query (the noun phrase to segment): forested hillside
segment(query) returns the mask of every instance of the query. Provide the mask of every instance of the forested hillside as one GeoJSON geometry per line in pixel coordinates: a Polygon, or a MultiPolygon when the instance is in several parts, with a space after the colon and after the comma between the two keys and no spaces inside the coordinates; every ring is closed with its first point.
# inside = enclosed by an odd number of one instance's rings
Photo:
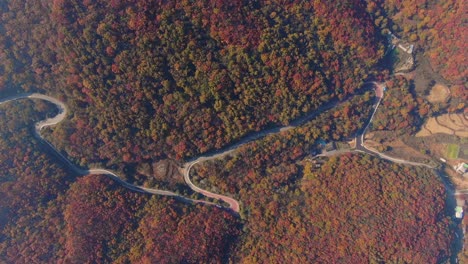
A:
{"type": "MultiPolygon", "coordinates": [[[[243,147],[235,157],[197,167],[197,179],[205,179],[205,185],[213,186],[225,193],[234,192],[242,202],[242,230],[238,218],[216,207],[186,205],[171,199],[129,192],[107,177],[92,175],[79,178],[68,174],[66,167],[57,166],[57,160],[32,134],[32,123],[43,118],[45,113],[52,110],[46,103],[25,101],[2,106],[2,123],[7,124],[1,129],[2,153],[9,153],[14,148],[15,155],[1,155],[2,171],[10,172],[2,176],[1,185],[2,231],[0,235],[0,257],[3,262],[55,262],[62,259],[67,263],[100,262],[141,262],[176,263],[225,262],[229,259],[237,262],[248,263],[264,260],[276,263],[287,257],[296,262],[318,262],[352,260],[360,262],[370,259],[378,261],[395,261],[400,258],[408,262],[434,263],[448,257],[450,237],[447,217],[445,217],[443,185],[427,170],[399,166],[367,156],[349,154],[330,158],[319,170],[308,160],[303,160],[306,151],[318,137],[330,139],[346,125],[339,114],[363,102],[354,99],[350,104],[323,114],[310,124],[279,135],[271,136],[243,147]],[[326,127],[322,122],[326,122],[335,116],[335,122],[326,127]]],[[[353,112],[353,116],[367,117],[368,113],[353,112]]]]}
{"type": "Polygon", "coordinates": [[[344,98],[354,92],[370,74],[369,69],[383,54],[383,39],[375,29],[362,1],[352,0],[338,5],[292,1],[287,4],[246,1],[195,1],[69,1],[37,2],[11,1],[3,4],[2,22],[4,33],[2,44],[8,48],[1,56],[3,89],[43,90],[63,97],[72,108],[73,116],[55,132],[51,140],[82,163],[109,161],[114,164],[131,163],[168,157],[177,158],[188,157],[229,144],[250,132],[260,130],[268,125],[283,124],[313,110],[334,98],[344,98]]]}
{"type": "Polygon", "coordinates": [[[409,135],[413,134],[419,130],[422,124],[422,120],[430,114],[437,111],[431,108],[430,104],[422,98],[416,98],[410,88],[410,82],[401,76],[395,76],[386,82],[386,88],[387,90],[381,106],[377,112],[372,123],[372,130],[377,131],[395,131],[397,135],[409,135]]]}
{"type": "Polygon", "coordinates": [[[196,165],[193,178],[199,186],[222,193],[227,193],[242,201],[241,217],[244,221],[245,232],[236,248],[236,262],[245,263],[267,262],[278,263],[285,257],[293,263],[377,262],[437,263],[450,257],[450,219],[447,215],[444,186],[432,172],[427,169],[401,166],[366,155],[348,153],[328,158],[323,158],[318,162],[311,161],[309,152],[317,147],[316,142],[320,139],[330,141],[346,139],[336,135],[335,131],[348,131],[352,135],[356,130],[343,129],[348,125],[344,120],[359,124],[368,117],[369,112],[352,112],[351,116],[363,119],[350,119],[339,115],[364,103],[357,100],[319,116],[308,124],[278,135],[272,135],[242,147],[235,155],[196,165]]]}
{"type": "Polygon", "coordinates": [[[434,70],[443,76],[452,86],[452,92],[458,97],[468,98],[468,94],[466,88],[466,78],[468,71],[466,60],[467,53],[466,52],[467,43],[466,34],[468,28],[465,22],[468,8],[464,0],[447,0],[443,1],[431,0],[370,0],[368,3],[368,9],[372,12],[376,25],[383,28],[387,28],[400,35],[411,42],[417,44],[417,48],[427,56],[434,70]]]}
{"type": "Polygon", "coordinates": [[[73,178],[60,163],[54,160],[55,157],[50,155],[45,147],[33,136],[31,124],[35,121],[43,119],[53,108],[42,102],[35,103],[28,101],[20,104],[12,102],[8,107],[0,106],[0,167],[0,210],[0,262],[7,262],[26,260],[33,260],[37,261],[49,254],[51,249],[58,245],[61,234],[62,209],[54,205],[65,192],[73,178]]]}
{"type": "MultiPolygon", "coordinates": [[[[328,1],[212,0],[59,0],[45,1],[23,0],[0,0],[0,99],[21,92],[37,92],[56,97],[68,107],[68,116],[57,125],[41,130],[44,138],[82,168],[105,168],[118,172],[129,182],[144,186],[162,186],[179,193],[187,190],[180,167],[183,162],[225,148],[268,128],[278,132],[245,144],[223,158],[195,164],[189,175],[195,184],[204,189],[232,197],[240,202],[240,215],[219,206],[186,204],[172,198],[129,191],[104,175],[76,175],[50,147],[34,133],[34,123],[58,113],[49,103],[27,99],[1,104],[0,110],[0,263],[285,263],[436,263],[446,261],[451,254],[452,233],[443,183],[428,169],[398,165],[367,155],[349,152],[350,145],[369,120],[375,98],[370,81],[386,78],[388,89],[373,123],[373,129],[394,131],[398,134],[410,134],[432,110],[427,102],[417,99],[410,89],[412,84],[400,76],[389,77],[388,71],[378,72],[375,67],[385,54],[385,28],[401,34],[424,49],[435,69],[451,82],[453,96],[465,97],[465,69],[462,56],[463,38],[454,38],[465,26],[456,24],[465,8],[460,0],[441,1],[423,0],[421,5],[412,5],[411,1],[351,0],[328,1]],[[311,157],[331,143],[341,146],[337,154],[314,162],[311,157]],[[316,116],[304,124],[284,131],[279,128],[314,112],[316,116]]],[[[197,193],[190,198],[206,199],[197,193]]]]}
{"type": "Polygon", "coordinates": [[[235,239],[239,232],[238,222],[233,216],[215,207],[186,205],[171,199],[158,196],[150,196],[126,190],[117,183],[104,176],[94,175],[77,178],[53,154],[48,147],[33,136],[33,123],[52,111],[50,106],[40,101],[34,103],[25,100],[0,106],[0,179],[0,259],[2,263],[126,263],[206,263],[210,261],[219,262],[226,258],[235,239]]]}
{"type": "MultiPolygon", "coordinates": [[[[439,263],[450,256],[449,246],[451,239],[449,226],[450,220],[445,211],[445,191],[443,186],[429,170],[399,166],[368,156],[353,154],[332,157],[319,168],[309,160],[302,161],[301,165],[279,160],[268,163],[256,161],[253,157],[266,155],[279,145],[272,145],[271,149],[261,150],[255,148],[254,153],[242,153],[238,156],[214,163],[207,164],[198,169],[198,175],[209,186],[216,186],[225,191],[239,189],[239,198],[244,204],[245,233],[236,249],[236,262],[245,263],[255,263],[265,261],[271,263],[280,263],[282,259],[287,258],[293,263],[330,263],[349,262],[353,263],[378,262],[389,263],[401,261],[408,263],[439,263]],[[212,172],[219,173],[222,179],[213,180],[212,172]],[[228,172],[220,173],[221,168],[229,168],[228,172]],[[226,185],[217,185],[220,181],[229,183],[226,185]]],[[[283,150],[292,153],[293,149],[287,148],[283,150]]]]}

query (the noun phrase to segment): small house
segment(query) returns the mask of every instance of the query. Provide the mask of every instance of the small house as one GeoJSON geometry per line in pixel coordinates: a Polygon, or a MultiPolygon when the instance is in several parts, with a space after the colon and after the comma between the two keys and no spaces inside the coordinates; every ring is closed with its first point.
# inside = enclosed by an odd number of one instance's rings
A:
{"type": "Polygon", "coordinates": [[[456,166],[453,168],[455,169],[457,173],[462,174],[462,175],[468,172],[468,164],[464,163],[463,161],[462,163],[460,163],[456,166]]]}
{"type": "Polygon", "coordinates": [[[462,219],[463,217],[463,208],[461,206],[457,206],[455,209],[455,217],[459,219],[462,219]]]}

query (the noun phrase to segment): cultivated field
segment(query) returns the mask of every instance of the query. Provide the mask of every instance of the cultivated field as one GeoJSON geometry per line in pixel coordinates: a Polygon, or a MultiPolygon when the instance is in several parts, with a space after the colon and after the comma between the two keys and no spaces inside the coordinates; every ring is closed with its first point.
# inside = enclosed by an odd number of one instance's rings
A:
{"type": "Polygon", "coordinates": [[[448,144],[447,147],[447,157],[450,159],[456,159],[458,158],[459,150],[460,150],[459,145],[455,144],[448,144]]]}
{"type": "Polygon", "coordinates": [[[430,118],[423,126],[423,128],[415,135],[418,137],[431,136],[429,135],[440,133],[459,136],[462,137],[468,137],[468,118],[464,114],[460,113],[461,114],[447,114],[436,117],[430,118]]]}

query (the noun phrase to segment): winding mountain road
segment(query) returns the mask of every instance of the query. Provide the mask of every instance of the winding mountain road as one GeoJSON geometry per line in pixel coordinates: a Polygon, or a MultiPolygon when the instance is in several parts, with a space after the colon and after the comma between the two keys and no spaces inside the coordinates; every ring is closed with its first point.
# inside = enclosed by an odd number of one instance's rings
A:
{"type": "Polygon", "coordinates": [[[41,130],[46,127],[56,125],[66,118],[67,114],[67,108],[64,103],[53,97],[42,94],[34,93],[26,93],[0,99],[0,105],[22,99],[38,99],[47,101],[55,105],[59,110],[58,114],[53,117],[40,121],[35,124],[35,136],[48,145],[63,161],[67,163],[74,172],[80,175],[105,175],[113,179],[119,183],[124,187],[134,191],[143,193],[167,196],[171,196],[187,202],[200,203],[212,205],[215,205],[215,203],[199,200],[191,199],[169,191],[150,188],[134,185],[124,180],[116,173],[110,170],[98,168],[82,169],[75,165],[66,157],[62,154],[49,142],[40,134],[41,130]]]}
{"type": "Polygon", "coordinates": [[[191,182],[190,177],[190,170],[192,166],[204,160],[196,160],[198,161],[191,162],[185,165],[182,170],[183,170],[184,179],[186,183],[191,189],[204,195],[208,197],[221,200],[229,204],[229,208],[233,211],[237,213],[239,213],[240,209],[240,205],[238,201],[236,199],[226,196],[218,194],[213,193],[202,189],[196,186],[191,182]]]}
{"type": "MultiPolygon", "coordinates": [[[[106,175],[120,183],[124,187],[137,192],[159,195],[170,196],[188,202],[216,205],[215,203],[187,198],[170,191],[148,188],[141,186],[134,185],[125,181],[116,173],[110,170],[100,168],[82,169],[73,164],[69,159],[62,154],[49,142],[40,133],[43,128],[50,126],[56,125],[66,118],[67,114],[67,108],[65,104],[56,98],[42,94],[36,93],[27,93],[0,99],[0,105],[13,101],[23,99],[38,99],[47,101],[55,105],[60,110],[56,116],[40,121],[35,124],[35,136],[44,142],[64,161],[79,175],[106,175]]],[[[190,172],[193,166],[199,163],[210,160],[218,159],[230,154],[235,151],[241,146],[271,134],[279,133],[290,130],[312,119],[321,114],[346,102],[346,100],[341,102],[337,101],[333,101],[326,104],[305,116],[291,122],[289,126],[272,128],[251,134],[241,139],[236,143],[221,149],[188,161],[180,169],[186,183],[192,190],[208,197],[220,200],[229,204],[229,209],[236,213],[240,212],[240,205],[238,201],[231,197],[210,192],[200,188],[193,184],[190,178],[190,172]]],[[[383,84],[375,82],[367,82],[366,84],[372,84],[375,88],[376,100],[373,106],[374,111],[370,117],[368,122],[361,132],[356,138],[356,147],[354,151],[361,152],[376,156],[397,163],[406,164],[414,166],[423,166],[432,169],[436,167],[425,164],[394,158],[366,147],[364,138],[366,131],[370,125],[379,106],[383,97],[385,88],[383,84]]]]}
{"type": "Polygon", "coordinates": [[[356,151],[365,153],[376,156],[380,158],[388,160],[395,163],[404,164],[415,166],[421,166],[433,169],[437,167],[426,164],[417,162],[413,162],[405,160],[392,157],[369,148],[365,144],[365,134],[371,123],[380,105],[384,95],[385,86],[381,83],[373,82],[369,82],[374,85],[375,89],[376,96],[376,100],[373,105],[373,111],[371,115],[367,124],[361,132],[361,133],[356,136],[356,151]]]}
{"type": "MultiPolygon", "coordinates": [[[[53,117],[40,121],[35,124],[35,136],[50,147],[62,160],[68,164],[71,169],[80,175],[106,175],[120,183],[124,187],[137,192],[159,195],[170,196],[189,202],[200,203],[212,205],[216,205],[215,203],[187,198],[170,191],[148,188],[132,184],[123,180],[117,173],[107,169],[100,168],[82,169],[74,164],[41,135],[41,130],[46,127],[56,125],[66,118],[68,109],[65,104],[56,98],[42,94],[36,93],[26,93],[0,99],[0,105],[10,102],[22,99],[37,99],[47,101],[55,105],[59,109],[58,114],[53,117]]],[[[333,101],[326,104],[307,115],[296,120],[292,121],[290,125],[283,127],[277,127],[254,133],[243,138],[236,143],[206,155],[199,157],[184,164],[181,170],[187,185],[194,191],[204,195],[204,196],[224,201],[229,204],[229,209],[236,213],[240,212],[240,204],[236,199],[220,194],[216,194],[200,188],[193,184],[190,178],[190,171],[193,166],[198,163],[223,157],[233,152],[243,145],[268,135],[282,132],[290,130],[312,119],[321,114],[346,102],[346,100],[342,102],[333,101]]]]}
{"type": "Polygon", "coordinates": [[[210,160],[218,159],[230,154],[237,150],[240,147],[246,144],[269,135],[288,131],[307,122],[321,114],[326,112],[348,101],[346,100],[341,102],[335,101],[330,102],[322,106],[305,116],[292,121],[289,126],[279,127],[275,127],[251,134],[241,139],[236,143],[221,149],[199,157],[193,160],[188,161],[181,169],[181,173],[184,175],[184,179],[186,183],[191,189],[208,197],[221,200],[229,204],[229,208],[235,212],[238,213],[240,209],[240,205],[238,201],[231,197],[210,192],[202,189],[193,184],[190,178],[190,172],[193,166],[199,163],[210,160]]]}

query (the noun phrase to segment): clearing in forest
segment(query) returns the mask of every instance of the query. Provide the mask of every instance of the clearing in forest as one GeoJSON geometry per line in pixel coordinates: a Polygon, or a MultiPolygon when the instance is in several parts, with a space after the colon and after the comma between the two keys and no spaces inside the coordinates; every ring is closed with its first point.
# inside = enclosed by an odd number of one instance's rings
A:
{"type": "Polygon", "coordinates": [[[449,88],[441,84],[437,83],[438,84],[435,84],[431,90],[429,95],[427,96],[427,100],[432,103],[439,102],[445,102],[448,98],[450,95],[450,93],[449,88]]]}

